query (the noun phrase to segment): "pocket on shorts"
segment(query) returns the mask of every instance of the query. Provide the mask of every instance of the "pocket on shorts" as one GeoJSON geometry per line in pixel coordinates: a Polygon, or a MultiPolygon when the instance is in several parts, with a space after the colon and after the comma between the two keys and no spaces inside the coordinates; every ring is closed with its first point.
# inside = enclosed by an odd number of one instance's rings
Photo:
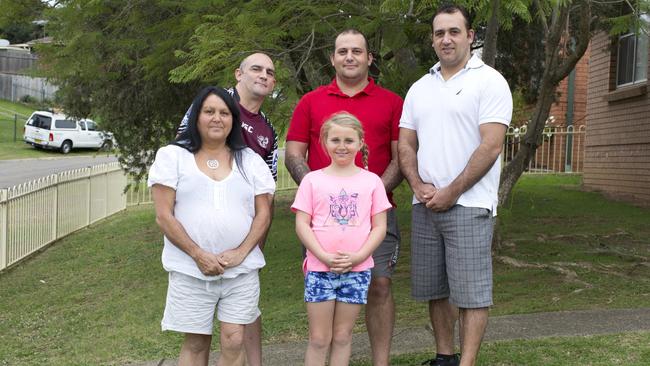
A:
{"type": "Polygon", "coordinates": [[[475,217],[480,218],[486,218],[492,217],[491,210],[486,208],[479,207],[476,207],[472,208],[473,212],[472,213],[475,217]]]}

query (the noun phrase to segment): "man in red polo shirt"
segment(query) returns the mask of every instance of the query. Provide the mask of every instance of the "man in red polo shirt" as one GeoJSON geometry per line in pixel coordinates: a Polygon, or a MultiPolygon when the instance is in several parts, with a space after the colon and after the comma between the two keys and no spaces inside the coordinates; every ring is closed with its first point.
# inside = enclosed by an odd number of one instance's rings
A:
{"type": "MultiPolygon", "coordinates": [[[[376,85],[373,79],[368,77],[368,70],[373,58],[369,52],[366,38],[358,30],[350,29],[339,34],[336,39],[334,51],[331,56],[331,62],[336,71],[336,76],[331,84],[322,86],[303,96],[294,110],[287,136],[285,163],[288,170],[298,185],[309,171],[323,168],[330,164],[330,159],[319,142],[320,129],[325,120],[335,113],[345,111],[353,114],[362,122],[369,151],[368,169],[382,178],[390,200],[394,204],[391,191],[401,182],[402,176],[399,170],[397,155],[398,126],[404,100],[396,94],[376,85]]],[[[388,211],[388,227],[385,239],[373,255],[375,266],[372,271],[372,277],[366,309],[366,323],[372,349],[373,366],[388,365],[391,341],[394,324],[394,303],[391,290],[391,278],[398,256],[400,238],[394,208],[388,211]]],[[[363,167],[360,153],[356,159],[356,165],[363,167]]]]}

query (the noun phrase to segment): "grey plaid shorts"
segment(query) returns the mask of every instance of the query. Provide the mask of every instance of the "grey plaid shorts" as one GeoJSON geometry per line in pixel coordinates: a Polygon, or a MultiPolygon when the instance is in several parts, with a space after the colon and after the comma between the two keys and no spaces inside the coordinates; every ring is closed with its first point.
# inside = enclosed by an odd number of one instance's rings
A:
{"type": "Polygon", "coordinates": [[[412,296],[417,300],[425,301],[449,297],[450,302],[461,308],[479,308],[492,306],[492,272],[491,245],[494,223],[494,219],[489,209],[456,205],[444,212],[434,212],[421,203],[413,205],[412,214],[411,253],[411,284],[412,296]]]}

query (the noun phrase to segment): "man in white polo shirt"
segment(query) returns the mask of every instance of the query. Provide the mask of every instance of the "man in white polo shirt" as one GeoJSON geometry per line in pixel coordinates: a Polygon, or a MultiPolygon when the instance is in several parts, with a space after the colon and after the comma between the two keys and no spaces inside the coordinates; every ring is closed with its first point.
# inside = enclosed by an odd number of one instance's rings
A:
{"type": "Polygon", "coordinates": [[[492,277],[491,244],[500,173],[500,156],[506,129],[512,116],[512,97],[506,80],[496,71],[471,54],[470,49],[474,36],[466,10],[456,5],[442,5],[432,17],[433,47],[440,61],[425,75],[411,87],[406,97],[400,124],[400,132],[398,145],[400,166],[414,193],[412,219],[412,296],[417,300],[428,301],[436,345],[436,356],[427,364],[441,366],[474,365],[487,324],[488,309],[492,304],[492,277]],[[458,312],[460,317],[461,355],[454,353],[453,331],[458,312]]]}

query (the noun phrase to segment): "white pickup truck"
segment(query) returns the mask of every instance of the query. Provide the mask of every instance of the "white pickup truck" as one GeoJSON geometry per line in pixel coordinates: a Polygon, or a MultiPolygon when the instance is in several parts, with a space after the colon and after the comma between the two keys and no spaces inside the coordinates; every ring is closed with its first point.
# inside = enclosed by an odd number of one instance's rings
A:
{"type": "Polygon", "coordinates": [[[27,121],[24,128],[24,141],[29,144],[35,147],[60,150],[63,154],[67,154],[74,148],[82,148],[109,149],[114,146],[113,134],[97,130],[97,126],[94,121],[87,119],[78,120],[59,114],[43,111],[35,111],[27,121]]]}

